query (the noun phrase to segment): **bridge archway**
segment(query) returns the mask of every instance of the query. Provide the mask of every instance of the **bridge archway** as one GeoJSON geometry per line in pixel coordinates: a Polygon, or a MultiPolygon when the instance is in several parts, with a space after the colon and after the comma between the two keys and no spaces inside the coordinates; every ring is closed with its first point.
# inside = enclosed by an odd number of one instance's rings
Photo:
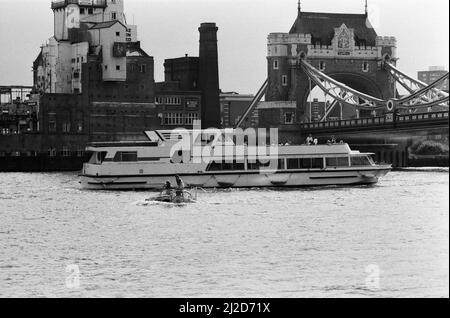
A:
{"type": "MultiPolygon", "coordinates": [[[[384,98],[382,90],[375,81],[366,76],[353,73],[335,72],[327,74],[327,75],[351,88],[368,95],[382,99],[384,98]]],[[[314,107],[315,109],[311,113],[315,112],[315,119],[318,120],[317,113],[317,107],[323,107],[319,111],[319,119],[321,119],[325,113],[324,106],[325,103],[331,104],[334,100],[330,95],[326,96],[320,87],[319,87],[313,82],[311,82],[311,90],[307,87],[306,92],[302,101],[303,108],[303,112],[306,118],[310,116],[310,103],[312,104],[316,100],[314,107]]],[[[361,110],[357,111],[354,107],[344,105],[332,111],[333,117],[341,117],[345,119],[361,117],[371,117],[373,113],[369,110],[361,110]]]]}

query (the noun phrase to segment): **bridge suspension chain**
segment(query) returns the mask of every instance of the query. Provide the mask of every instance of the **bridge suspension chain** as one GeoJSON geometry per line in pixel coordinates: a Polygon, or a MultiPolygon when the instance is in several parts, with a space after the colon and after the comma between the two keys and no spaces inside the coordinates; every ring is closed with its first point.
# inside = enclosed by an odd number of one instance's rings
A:
{"type": "Polygon", "coordinates": [[[335,80],[318,70],[304,60],[301,60],[301,65],[303,70],[312,81],[328,95],[329,95],[336,101],[342,104],[361,109],[368,109],[373,110],[386,107],[386,101],[360,92],[351,88],[346,85],[335,80]]]}
{"type": "Polygon", "coordinates": [[[400,71],[391,64],[385,62],[385,68],[390,74],[393,79],[409,92],[410,95],[405,96],[399,99],[394,100],[394,102],[398,108],[407,108],[411,109],[438,106],[449,108],[449,94],[439,89],[439,86],[449,79],[449,73],[446,74],[433,83],[428,85],[411,77],[400,71]]]}
{"type": "Polygon", "coordinates": [[[382,108],[395,109],[409,109],[414,110],[436,106],[440,106],[445,108],[449,108],[449,94],[443,91],[438,88],[443,82],[449,79],[449,72],[430,85],[428,85],[412,78],[398,70],[391,64],[385,63],[387,69],[395,81],[405,88],[410,94],[399,99],[383,100],[363,93],[351,88],[344,84],[337,81],[318,70],[306,61],[301,59],[301,65],[304,71],[307,75],[325,94],[329,95],[334,99],[334,103],[338,103],[360,109],[367,109],[374,110],[382,108]]]}

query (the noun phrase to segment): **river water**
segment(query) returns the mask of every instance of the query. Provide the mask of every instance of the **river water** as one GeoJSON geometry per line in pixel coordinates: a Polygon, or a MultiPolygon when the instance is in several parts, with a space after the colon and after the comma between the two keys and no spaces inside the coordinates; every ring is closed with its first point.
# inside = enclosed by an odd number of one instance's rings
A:
{"type": "Polygon", "coordinates": [[[89,192],[80,189],[77,174],[0,174],[0,297],[449,297],[449,174],[446,170],[392,172],[376,186],[338,188],[334,187],[292,190],[238,190],[198,192],[198,203],[183,207],[152,204],[146,204],[145,199],[156,194],[145,192],[89,192]]]}

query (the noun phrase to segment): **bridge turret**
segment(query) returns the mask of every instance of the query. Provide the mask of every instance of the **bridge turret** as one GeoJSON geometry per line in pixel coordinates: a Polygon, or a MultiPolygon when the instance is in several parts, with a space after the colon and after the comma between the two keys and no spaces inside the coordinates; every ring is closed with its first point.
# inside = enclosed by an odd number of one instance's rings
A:
{"type": "Polygon", "coordinates": [[[389,36],[378,36],[376,39],[376,44],[380,53],[381,56],[384,60],[388,56],[390,60],[396,61],[397,57],[397,41],[395,37],[389,36]]]}
{"type": "MultiPolygon", "coordinates": [[[[396,51],[397,43],[395,37],[380,37],[370,23],[367,10],[364,14],[353,14],[310,12],[299,10],[296,20],[289,33],[271,33],[268,37],[268,86],[266,96],[266,101],[296,101],[298,109],[296,113],[298,122],[310,121],[313,117],[310,93],[316,85],[305,71],[300,66],[299,60],[305,57],[311,66],[353,89],[381,100],[387,100],[394,97],[394,89],[391,83],[388,72],[381,67],[383,61],[389,60],[394,62],[397,58],[396,51]]],[[[363,109],[359,110],[344,106],[340,110],[338,118],[353,118],[373,116],[375,112],[363,109]]]]}

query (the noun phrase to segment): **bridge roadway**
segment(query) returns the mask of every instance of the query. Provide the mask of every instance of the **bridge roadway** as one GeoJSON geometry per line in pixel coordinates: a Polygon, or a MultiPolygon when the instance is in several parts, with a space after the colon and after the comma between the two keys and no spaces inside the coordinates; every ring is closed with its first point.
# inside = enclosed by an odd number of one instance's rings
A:
{"type": "MultiPolygon", "coordinates": [[[[393,164],[396,167],[406,167],[417,164],[410,160],[409,149],[412,145],[425,139],[430,139],[443,140],[448,139],[449,131],[449,111],[436,112],[415,114],[397,115],[395,119],[393,114],[383,117],[357,119],[309,123],[305,123],[301,124],[301,137],[306,138],[310,133],[321,142],[325,142],[335,136],[338,142],[342,140],[350,144],[352,148],[364,151],[375,153],[375,159],[379,162],[385,162],[393,164]]],[[[442,163],[431,162],[432,165],[441,165],[442,163]]]]}
{"type": "Polygon", "coordinates": [[[339,134],[346,133],[344,134],[352,133],[359,134],[372,131],[379,133],[384,132],[419,131],[441,130],[449,127],[449,111],[442,111],[440,112],[435,112],[415,114],[396,115],[394,120],[394,114],[382,117],[355,119],[309,123],[302,123],[301,126],[302,133],[320,135],[326,134],[328,137],[334,133],[339,134]]]}

